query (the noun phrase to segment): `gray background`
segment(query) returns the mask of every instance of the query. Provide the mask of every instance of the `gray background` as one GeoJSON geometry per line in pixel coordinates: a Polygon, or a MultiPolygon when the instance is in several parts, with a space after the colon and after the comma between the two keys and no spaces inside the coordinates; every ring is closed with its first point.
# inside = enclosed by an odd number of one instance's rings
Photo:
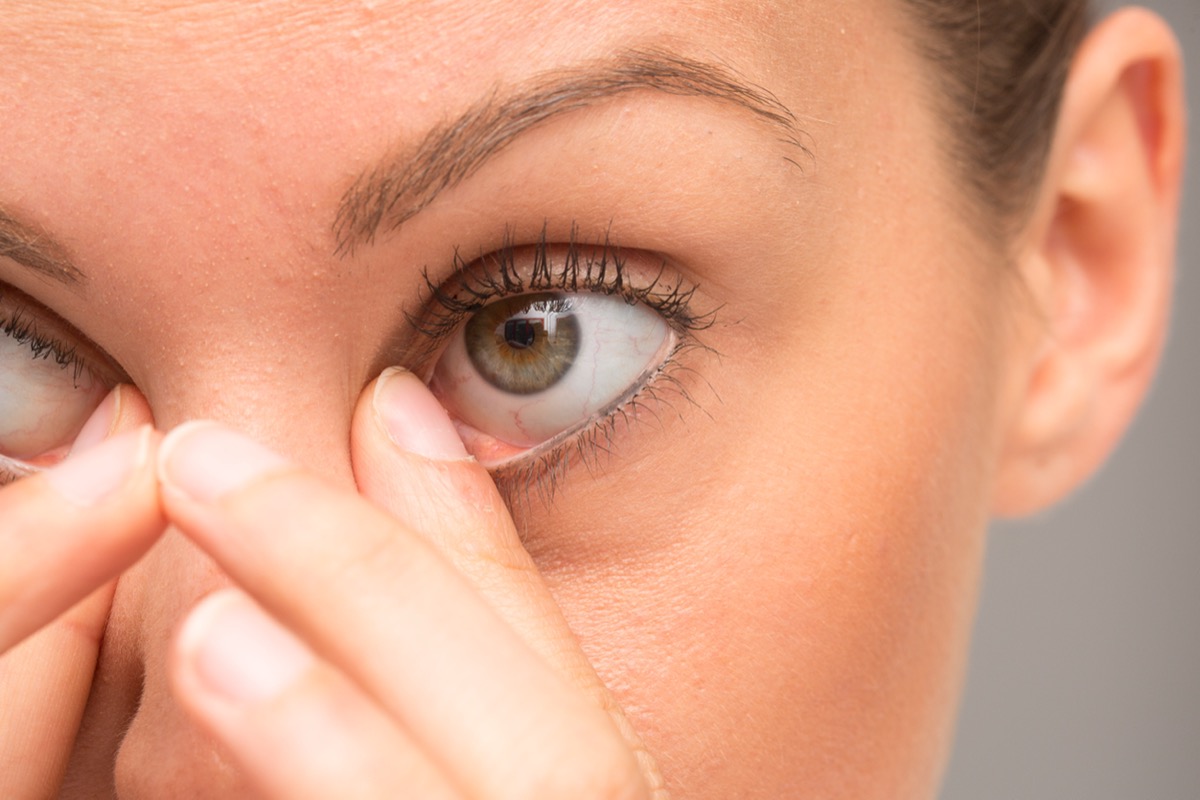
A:
{"type": "Polygon", "coordinates": [[[942,800],[1200,800],[1200,0],[1147,0],[1174,25],[1188,57],[1189,101],[1192,115],[1191,158],[1184,204],[1177,295],[1171,337],[1161,375],[1135,426],[1107,468],[1066,505],[1030,522],[993,526],[983,596],[956,748],[942,793],[942,800]]]}

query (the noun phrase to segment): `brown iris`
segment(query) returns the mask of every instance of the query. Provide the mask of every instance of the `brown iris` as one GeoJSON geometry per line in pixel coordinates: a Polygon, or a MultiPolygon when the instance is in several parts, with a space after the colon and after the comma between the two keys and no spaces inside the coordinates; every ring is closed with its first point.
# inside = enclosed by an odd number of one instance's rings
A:
{"type": "Polygon", "coordinates": [[[497,389],[513,394],[527,395],[543,391],[555,385],[573,366],[580,347],[580,332],[569,297],[551,292],[518,296],[492,303],[476,313],[465,326],[465,345],[469,357],[480,374],[497,389]]]}

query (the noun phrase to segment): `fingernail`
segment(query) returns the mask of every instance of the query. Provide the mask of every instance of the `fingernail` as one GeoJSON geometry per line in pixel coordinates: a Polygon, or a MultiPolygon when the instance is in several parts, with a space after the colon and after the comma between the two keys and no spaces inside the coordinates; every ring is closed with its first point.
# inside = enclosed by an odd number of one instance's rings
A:
{"type": "Polygon", "coordinates": [[[226,590],[204,600],[189,616],[180,634],[180,648],[201,684],[211,692],[234,704],[250,705],[270,701],[298,681],[314,662],[312,654],[291,634],[270,618],[249,599],[235,590],[226,590]]]}
{"type": "Polygon", "coordinates": [[[291,463],[286,459],[245,436],[213,422],[195,421],[179,426],[166,436],[159,453],[158,472],[163,483],[202,502],[211,502],[244,486],[262,475],[282,470],[291,463]]]}
{"type": "Polygon", "coordinates": [[[120,385],[109,393],[95,410],[77,435],[70,451],[70,455],[83,452],[97,445],[108,437],[118,414],[120,385]]]}
{"type": "Polygon", "coordinates": [[[113,438],[70,457],[45,473],[47,483],[72,505],[85,508],[93,507],[120,488],[126,481],[145,461],[147,456],[150,427],[145,427],[113,438]]]}
{"type": "Polygon", "coordinates": [[[469,456],[447,413],[426,386],[412,373],[401,368],[390,368],[382,373],[376,384],[373,401],[376,415],[391,441],[403,450],[434,460],[461,460],[469,456]]]}

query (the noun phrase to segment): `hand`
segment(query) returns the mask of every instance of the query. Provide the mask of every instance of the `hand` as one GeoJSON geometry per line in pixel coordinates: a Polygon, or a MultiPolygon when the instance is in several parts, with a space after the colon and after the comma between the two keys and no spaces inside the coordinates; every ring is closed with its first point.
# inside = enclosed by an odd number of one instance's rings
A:
{"type": "Polygon", "coordinates": [[[240,588],[215,592],[193,609],[175,642],[170,673],[179,702],[219,741],[266,797],[280,800],[311,797],[644,798],[662,794],[657,773],[575,642],[524,549],[488,474],[465,454],[450,422],[426,388],[409,373],[392,372],[364,396],[356,415],[351,444],[361,495],[335,487],[225,428],[205,422],[171,432],[159,459],[164,509],[173,523],[218,562],[240,588]]]}
{"type": "Polygon", "coordinates": [[[154,465],[158,436],[147,425],[151,418],[147,403],[132,386],[119,386],[92,416],[74,445],[72,457],[55,469],[26,478],[0,490],[0,798],[41,798],[54,796],[64,773],[88,695],[117,576],[135,562],[156,541],[165,524],[160,511],[154,465]]]}

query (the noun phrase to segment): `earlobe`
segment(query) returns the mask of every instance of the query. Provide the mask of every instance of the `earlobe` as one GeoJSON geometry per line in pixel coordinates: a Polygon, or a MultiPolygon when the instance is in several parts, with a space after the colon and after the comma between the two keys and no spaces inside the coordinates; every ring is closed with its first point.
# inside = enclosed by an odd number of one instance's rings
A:
{"type": "Polygon", "coordinates": [[[1141,9],[1115,14],[1090,35],[1073,63],[1038,205],[1028,227],[1017,263],[1035,306],[1018,360],[1016,399],[999,467],[993,510],[1003,516],[1032,513],[1056,502],[1095,472],[1119,440],[1150,385],[1164,338],[1168,313],[1184,145],[1183,97],[1179,46],[1161,19],[1141,9]]]}

